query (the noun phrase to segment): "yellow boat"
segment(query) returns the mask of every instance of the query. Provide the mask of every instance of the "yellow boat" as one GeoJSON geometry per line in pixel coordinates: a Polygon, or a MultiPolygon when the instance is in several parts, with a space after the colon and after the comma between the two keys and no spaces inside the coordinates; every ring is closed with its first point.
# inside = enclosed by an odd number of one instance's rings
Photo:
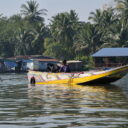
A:
{"type": "Polygon", "coordinates": [[[47,72],[33,71],[29,71],[28,74],[28,79],[30,84],[100,84],[113,82],[117,80],[122,78],[123,76],[127,74],[128,69],[128,65],[124,65],[126,66],[115,67],[117,68],[112,68],[107,70],[93,71],[88,71],[88,72],[86,71],[74,73],[51,73],[47,72]]]}

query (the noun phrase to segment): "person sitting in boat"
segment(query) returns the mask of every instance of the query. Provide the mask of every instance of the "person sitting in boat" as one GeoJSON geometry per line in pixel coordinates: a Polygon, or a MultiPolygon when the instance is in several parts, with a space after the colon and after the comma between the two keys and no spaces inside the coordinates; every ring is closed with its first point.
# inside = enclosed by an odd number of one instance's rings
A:
{"type": "Polygon", "coordinates": [[[68,65],[66,60],[65,59],[62,63],[62,67],[60,68],[59,72],[70,72],[70,68],[69,65],[68,65]]]}

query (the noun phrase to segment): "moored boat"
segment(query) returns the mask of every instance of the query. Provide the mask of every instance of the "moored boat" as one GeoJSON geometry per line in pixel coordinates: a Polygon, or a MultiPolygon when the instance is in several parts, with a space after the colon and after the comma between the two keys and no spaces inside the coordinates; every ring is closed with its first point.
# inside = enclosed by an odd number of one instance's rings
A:
{"type": "Polygon", "coordinates": [[[115,67],[117,68],[111,68],[107,70],[94,71],[90,71],[86,72],[86,71],[81,72],[69,73],[51,73],[47,72],[33,71],[29,71],[28,74],[28,79],[30,84],[94,84],[92,83],[98,84],[114,82],[115,81],[122,78],[123,76],[127,74],[128,69],[128,65],[124,65],[126,66],[115,67]]]}

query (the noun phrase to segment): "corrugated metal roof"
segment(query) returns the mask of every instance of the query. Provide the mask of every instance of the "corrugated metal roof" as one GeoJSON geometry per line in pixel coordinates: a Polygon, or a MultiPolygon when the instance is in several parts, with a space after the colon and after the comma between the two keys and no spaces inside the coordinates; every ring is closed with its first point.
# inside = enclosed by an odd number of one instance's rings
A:
{"type": "Polygon", "coordinates": [[[128,56],[128,48],[104,48],[100,50],[91,56],[95,57],[111,57],[124,56],[128,56]]]}
{"type": "Polygon", "coordinates": [[[8,58],[9,59],[53,59],[55,58],[51,57],[40,55],[24,55],[26,56],[21,55],[20,56],[16,56],[8,58]]]}

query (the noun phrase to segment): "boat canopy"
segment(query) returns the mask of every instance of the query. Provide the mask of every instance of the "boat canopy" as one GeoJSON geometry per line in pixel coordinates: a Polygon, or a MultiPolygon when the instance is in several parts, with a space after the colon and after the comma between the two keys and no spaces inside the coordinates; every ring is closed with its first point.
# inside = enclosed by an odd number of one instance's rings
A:
{"type": "Polygon", "coordinates": [[[92,55],[92,57],[128,57],[128,48],[102,48],[102,49],[92,55]]]}

